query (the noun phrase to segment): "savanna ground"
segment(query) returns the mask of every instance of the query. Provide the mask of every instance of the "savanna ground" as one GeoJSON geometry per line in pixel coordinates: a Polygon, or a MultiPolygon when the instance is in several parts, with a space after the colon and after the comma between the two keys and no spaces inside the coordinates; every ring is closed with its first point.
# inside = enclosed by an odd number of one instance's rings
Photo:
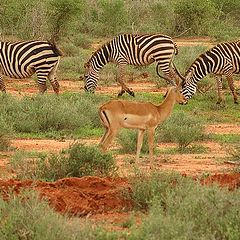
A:
{"type": "MultiPolygon", "coordinates": [[[[119,153],[114,156],[116,158],[118,167],[118,178],[108,178],[93,176],[88,176],[80,178],[66,178],[58,180],[55,182],[48,182],[28,180],[19,180],[15,179],[15,173],[9,166],[9,160],[16,151],[20,150],[29,151],[56,153],[69,147],[75,140],[69,139],[57,140],[51,139],[15,138],[11,140],[11,150],[0,153],[0,188],[4,193],[4,198],[8,198],[7,194],[10,188],[17,193],[27,188],[33,188],[40,192],[41,195],[47,197],[49,203],[56,211],[86,218],[94,222],[104,222],[108,229],[121,230],[130,219],[134,218],[137,224],[141,224],[141,219],[142,213],[136,214],[131,212],[131,202],[122,199],[119,195],[123,189],[127,190],[131,187],[127,177],[134,175],[134,168],[131,160],[134,158],[134,154],[125,154],[119,153]]],[[[230,190],[240,187],[240,173],[234,170],[239,166],[237,164],[227,160],[229,156],[229,151],[219,142],[211,139],[197,142],[207,150],[202,153],[183,153],[171,152],[171,148],[175,148],[177,144],[171,143],[158,143],[156,158],[154,164],[154,171],[175,171],[180,173],[185,176],[189,176],[195,178],[199,176],[203,176],[207,177],[205,183],[216,182],[223,186],[227,186],[230,190]]],[[[7,79],[6,84],[8,93],[19,97],[37,94],[37,88],[34,81],[30,79],[14,81],[7,79]]],[[[165,87],[156,88],[156,83],[151,81],[151,77],[147,74],[143,74],[137,79],[127,84],[136,92],[145,92],[157,94],[161,96],[167,91],[165,87]]],[[[207,134],[215,134],[221,136],[232,134],[240,135],[240,121],[235,122],[205,125],[203,130],[207,134]]],[[[74,80],[60,80],[61,92],[72,92],[77,93],[83,91],[83,82],[74,80]]],[[[210,39],[182,39],[177,42],[179,46],[189,46],[200,45],[211,46],[210,39]]],[[[119,89],[118,85],[115,83],[107,85],[100,85],[97,89],[97,94],[116,95],[119,89]]],[[[78,139],[79,142],[89,145],[96,145],[100,142],[100,137],[78,139]]],[[[140,169],[147,174],[151,171],[146,156],[141,157],[140,169]]],[[[119,144],[115,141],[110,150],[119,149],[119,144]]],[[[54,94],[50,88],[49,93],[54,94]]]]}

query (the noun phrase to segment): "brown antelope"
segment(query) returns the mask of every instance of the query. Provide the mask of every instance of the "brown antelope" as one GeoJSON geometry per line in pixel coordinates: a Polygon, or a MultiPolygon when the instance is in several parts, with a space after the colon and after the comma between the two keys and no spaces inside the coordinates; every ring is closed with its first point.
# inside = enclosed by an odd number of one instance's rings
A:
{"type": "Polygon", "coordinates": [[[148,130],[149,159],[152,168],[153,162],[154,134],[157,126],[169,117],[169,116],[173,110],[175,103],[184,104],[186,100],[180,91],[179,87],[175,86],[171,86],[168,90],[167,94],[163,102],[159,105],[155,105],[149,102],[144,103],[140,102],[135,102],[123,100],[112,100],[106,103],[99,108],[99,113],[100,119],[102,123],[106,130],[100,142],[100,146],[104,152],[106,151],[111,142],[121,128],[139,129],[138,130],[137,144],[136,163],[140,162],[139,161],[139,157],[143,141],[145,130],[148,130]]]}

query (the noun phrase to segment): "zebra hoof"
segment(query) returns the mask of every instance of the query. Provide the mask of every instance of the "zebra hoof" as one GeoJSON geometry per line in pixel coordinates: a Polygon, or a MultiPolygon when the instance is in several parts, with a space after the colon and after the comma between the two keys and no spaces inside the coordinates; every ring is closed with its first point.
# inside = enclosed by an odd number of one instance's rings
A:
{"type": "Polygon", "coordinates": [[[118,94],[118,97],[121,97],[125,92],[125,90],[121,90],[118,94]]]}
{"type": "Polygon", "coordinates": [[[127,93],[133,97],[135,97],[135,93],[132,91],[128,89],[127,92],[127,93]]]}

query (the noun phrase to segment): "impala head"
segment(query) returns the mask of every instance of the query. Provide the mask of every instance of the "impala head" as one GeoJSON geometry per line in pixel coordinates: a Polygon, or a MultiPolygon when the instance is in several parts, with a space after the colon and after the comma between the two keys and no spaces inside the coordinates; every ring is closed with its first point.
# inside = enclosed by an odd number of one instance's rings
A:
{"type": "Polygon", "coordinates": [[[85,70],[84,75],[84,87],[85,91],[94,93],[97,86],[97,82],[99,78],[99,76],[97,72],[92,68],[92,64],[89,62],[85,63],[84,66],[85,70]]]}
{"type": "Polygon", "coordinates": [[[173,86],[169,88],[167,94],[168,96],[168,94],[172,94],[174,97],[177,103],[182,104],[180,105],[186,104],[186,99],[184,95],[182,94],[182,90],[180,86],[173,86]]]}

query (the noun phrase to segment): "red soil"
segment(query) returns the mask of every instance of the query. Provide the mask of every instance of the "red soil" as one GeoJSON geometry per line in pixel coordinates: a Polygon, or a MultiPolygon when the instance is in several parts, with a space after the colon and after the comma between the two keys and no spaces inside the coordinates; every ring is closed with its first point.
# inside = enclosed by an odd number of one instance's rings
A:
{"type": "MultiPolygon", "coordinates": [[[[131,209],[132,203],[124,198],[123,193],[125,191],[131,192],[131,188],[127,180],[123,178],[117,178],[113,179],[107,178],[92,177],[88,176],[89,177],[75,178],[65,178],[52,183],[39,181],[34,182],[30,180],[21,181],[12,179],[8,180],[0,180],[0,192],[2,192],[4,199],[8,199],[10,190],[17,194],[19,193],[24,189],[30,188],[38,191],[42,197],[46,198],[51,206],[57,211],[63,213],[67,213],[71,215],[83,216],[88,215],[119,213],[131,209]]],[[[217,183],[232,190],[240,187],[240,173],[235,173],[231,174],[216,174],[209,177],[202,182],[205,184],[217,183]]]]}
{"type": "Polygon", "coordinates": [[[75,178],[65,178],[51,183],[47,182],[26,180],[22,181],[10,179],[11,180],[0,180],[0,192],[2,192],[4,199],[8,199],[10,190],[17,194],[26,189],[36,189],[40,194],[40,196],[46,198],[51,206],[58,212],[65,213],[72,215],[82,216],[90,214],[96,214],[110,212],[114,211],[115,212],[126,210],[131,207],[131,203],[123,198],[122,191],[129,191],[130,189],[129,185],[126,179],[120,178],[113,179],[107,178],[92,177],[88,176],[89,177],[75,178]]]}

